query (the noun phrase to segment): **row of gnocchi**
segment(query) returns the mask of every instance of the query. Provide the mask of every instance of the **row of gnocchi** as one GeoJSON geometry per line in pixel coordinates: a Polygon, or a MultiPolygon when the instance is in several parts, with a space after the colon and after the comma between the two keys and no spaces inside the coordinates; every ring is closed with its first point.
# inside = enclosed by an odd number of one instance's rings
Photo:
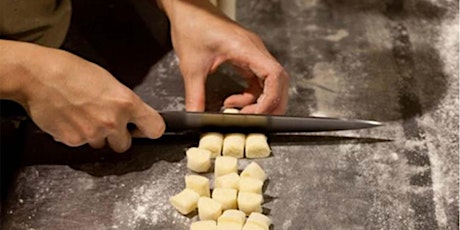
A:
{"type": "Polygon", "coordinates": [[[214,189],[210,193],[210,183],[208,178],[198,175],[186,175],[185,180],[186,188],[181,192],[170,198],[170,203],[181,213],[186,215],[197,209],[200,221],[193,223],[190,228],[192,230],[211,229],[224,230],[268,230],[271,223],[271,219],[262,214],[262,205],[263,201],[262,190],[263,184],[267,177],[263,169],[257,163],[253,162],[246,166],[239,176],[237,170],[237,158],[225,156],[216,157],[215,166],[215,171],[220,173],[215,173],[214,189]]]}

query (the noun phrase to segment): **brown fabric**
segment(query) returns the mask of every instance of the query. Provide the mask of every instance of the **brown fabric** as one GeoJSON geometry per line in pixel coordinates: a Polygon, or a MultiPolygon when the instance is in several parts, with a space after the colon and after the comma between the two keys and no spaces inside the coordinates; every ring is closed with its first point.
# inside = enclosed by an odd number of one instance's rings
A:
{"type": "Polygon", "coordinates": [[[62,45],[66,35],[69,26],[71,14],[71,4],[70,0],[0,0],[0,38],[5,39],[16,40],[36,43],[42,45],[56,48],[62,45]]]}

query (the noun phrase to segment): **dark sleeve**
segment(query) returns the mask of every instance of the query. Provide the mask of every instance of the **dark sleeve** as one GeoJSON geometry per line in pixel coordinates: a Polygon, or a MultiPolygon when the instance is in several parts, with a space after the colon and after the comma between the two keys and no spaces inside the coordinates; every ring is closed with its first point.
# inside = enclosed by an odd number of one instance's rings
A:
{"type": "Polygon", "coordinates": [[[31,42],[42,45],[57,48],[63,43],[69,26],[71,14],[71,4],[70,0],[0,0],[0,39],[18,40],[19,41],[31,42]]]}

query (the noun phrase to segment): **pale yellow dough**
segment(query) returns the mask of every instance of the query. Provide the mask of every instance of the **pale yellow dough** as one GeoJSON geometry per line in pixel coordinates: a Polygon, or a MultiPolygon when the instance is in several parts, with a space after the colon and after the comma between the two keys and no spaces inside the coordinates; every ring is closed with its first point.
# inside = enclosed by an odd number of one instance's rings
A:
{"type": "Polygon", "coordinates": [[[187,167],[191,170],[197,172],[207,172],[209,169],[211,165],[211,154],[209,150],[193,147],[189,148],[186,152],[187,158],[187,167]]]}
{"type": "Polygon", "coordinates": [[[200,197],[198,201],[198,211],[199,219],[202,220],[215,220],[215,222],[222,213],[222,206],[219,202],[208,197],[200,197]]]}
{"type": "Polygon", "coordinates": [[[193,190],[196,192],[201,196],[205,196],[210,197],[210,186],[209,179],[203,176],[197,175],[187,175],[185,176],[185,180],[186,188],[188,188],[193,190]]]}
{"type": "Polygon", "coordinates": [[[243,211],[246,215],[248,215],[253,212],[256,212],[261,213],[262,211],[262,206],[263,198],[261,194],[245,192],[239,192],[238,195],[237,201],[239,210],[243,211]]]}
{"type": "Polygon", "coordinates": [[[267,177],[266,178],[266,174],[259,164],[258,164],[255,162],[251,162],[250,164],[246,166],[244,170],[241,172],[240,177],[241,178],[245,177],[249,177],[261,180],[261,181],[265,181],[267,177]]]}
{"type": "Polygon", "coordinates": [[[269,156],[271,151],[267,141],[267,137],[264,134],[260,133],[251,133],[246,136],[245,145],[245,152],[246,158],[264,158],[269,156]]]}
{"type": "Polygon", "coordinates": [[[190,229],[191,230],[217,230],[217,225],[216,221],[212,220],[205,220],[203,221],[198,221],[191,224],[190,229]]]}
{"type": "Polygon", "coordinates": [[[269,228],[268,227],[264,227],[250,222],[248,223],[246,223],[241,230],[269,230],[269,228]]]}
{"type": "Polygon", "coordinates": [[[255,193],[262,194],[262,192],[263,182],[260,180],[255,178],[249,177],[242,177],[239,181],[239,191],[242,192],[250,192],[255,193]]]}
{"type": "Polygon", "coordinates": [[[236,209],[237,207],[237,192],[239,192],[235,189],[227,188],[215,188],[212,193],[212,199],[218,201],[222,206],[222,210],[232,209],[236,209]]]}
{"type": "Polygon", "coordinates": [[[243,212],[239,210],[234,209],[230,209],[225,211],[224,212],[218,219],[218,222],[233,222],[238,223],[241,227],[245,222],[246,218],[246,214],[243,212]]]}
{"type": "Polygon", "coordinates": [[[224,175],[220,176],[219,176],[214,179],[214,188],[228,188],[239,189],[239,184],[240,176],[235,172],[224,175]]]}
{"type": "Polygon", "coordinates": [[[265,215],[260,213],[258,213],[254,212],[250,214],[247,220],[247,223],[253,223],[261,226],[268,229],[269,227],[272,223],[271,219],[265,215]]]}
{"type": "Polygon", "coordinates": [[[225,135],[223,143],[223,147],[222,154],[224,156],[231,156],[237,158],[243,158],[244,156],[244,152],[246,135],[241,133],[230,133],[225,135]]]}
{"type": "Polygon", "coordinates": [[[237,173],[238,171],[238,163],[237,158],[226,156],[220,156],[215,159],[215,165],[214,170],[215,178],[224,175],[231,173],[237,173]]]}
{"type": "Polygon", "coordinates": [[[226,222],[228,221],[220,222],[218,220],[217,226],[217,230],[240,230],[242,229],[242,225],[239,224],[234,222],[226,222]]]}
{"type": "Polygon", "coordinates": [[[182,191],[174,196],[170,197],[169,201],[181,214],[186,215],[188,214],[197,208],[197,203],[200,197],[200,195],[194,191],[186,188],[182,191]]]}
{"type": "Polygon", "coordinates": [[[222,148],[224,136],[223,134],[215,132],[209,132],[201,135],[201,136],[198,147],[202,149],[206,149],[210,151],[211,153],[211,158],[214,158],[221,155],[222,148]]]}

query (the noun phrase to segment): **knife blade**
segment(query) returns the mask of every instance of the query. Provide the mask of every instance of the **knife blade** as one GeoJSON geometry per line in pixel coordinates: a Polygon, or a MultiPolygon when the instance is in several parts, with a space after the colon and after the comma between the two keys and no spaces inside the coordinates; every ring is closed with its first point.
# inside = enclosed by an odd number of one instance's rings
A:
{"type": "Polygon", "coordinates": [[[383,125],[380,122],[368,120],[348,119],[336,118],[314,117],[305,117],[285,116],[273,115],[251,114],[215,113],[172,111],[159,112],[166,124],[166,132],[172,132],[195,131],[206,132],[213,131],[226,133],[231,132],[240,132],[244,133],[251,132],[276,133],[289,132],[311,132],[332,131],[358,129],[377,127],[383,125]]]}

